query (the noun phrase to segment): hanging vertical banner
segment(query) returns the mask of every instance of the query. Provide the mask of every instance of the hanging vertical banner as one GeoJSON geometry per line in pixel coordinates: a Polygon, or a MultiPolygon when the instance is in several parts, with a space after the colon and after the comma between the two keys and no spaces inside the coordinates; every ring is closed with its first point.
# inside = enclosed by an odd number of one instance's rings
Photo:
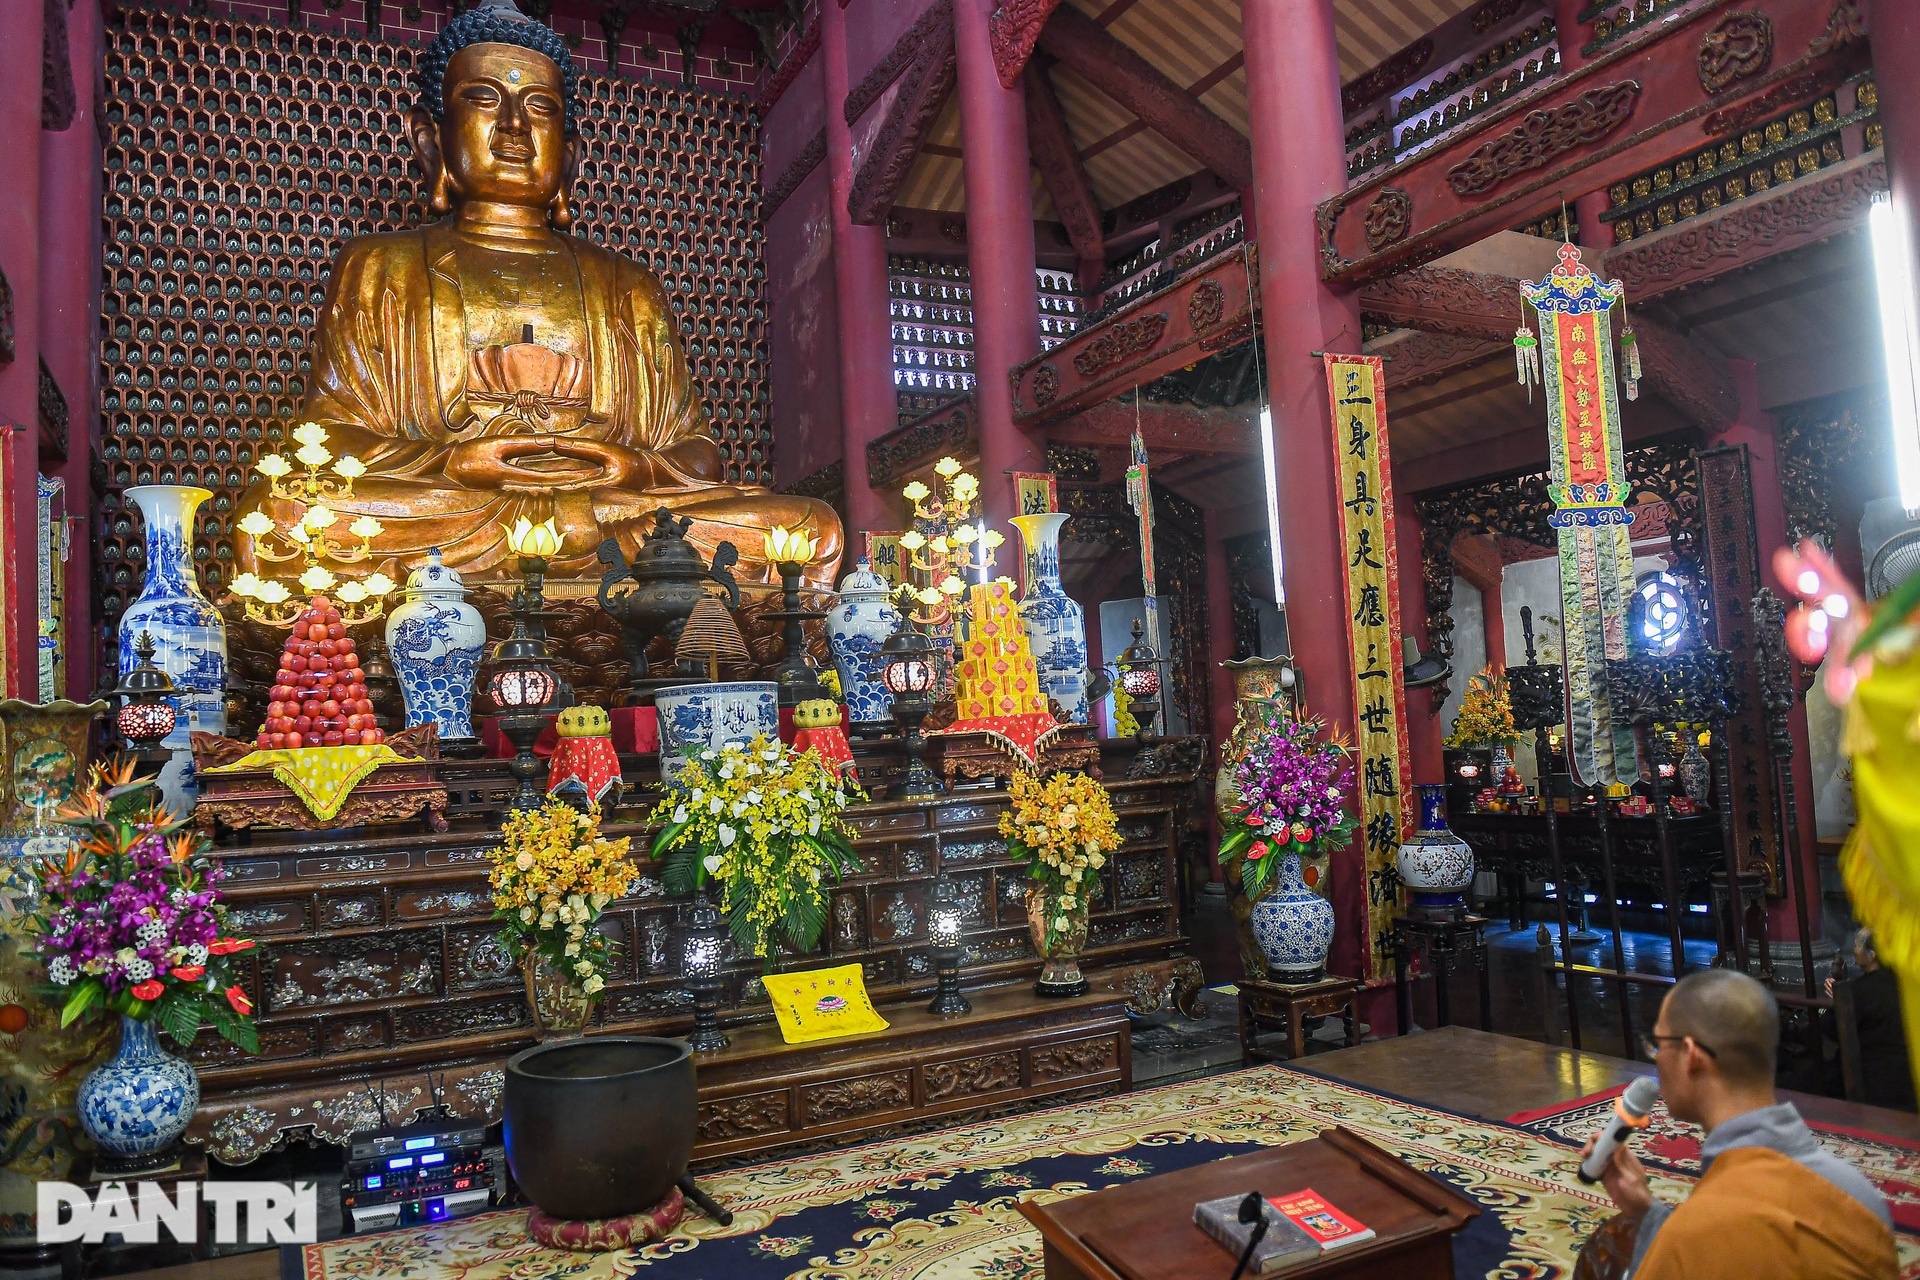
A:
{"type": "Polygon", "coordinates": [[[881,577],[892,587],[897,588],[902,581],[899,542],[901,532],[878,532],[868,531],[864,533],[865,543],[865,554],[873,571],[881,577]]]}
{"type": "Polygon", "coordinates": [[[64,511],[64,481],[36,473],[38,510],[37,537],[38,630],[37,635],[37,679],[38,701],[49,702],[64,695],[63,619],[65,586],[64,511]]]}
{"type": "Polygon", "coordinates": [[[1162,644],[1153,537],[1153,510],[1148,460],[1142,435],[1137,427],[1131,438],[1131,459],[1126,475],[1126,489],[1129,505],[1138,517],[1143,590],[1144,642],[1163,659],[1168,656],[1162,644]]]}
{"type": "Polygon", "coordinates": [[[1341,496],[1339,511],[1345,575],[1345,605],[1354,677],[1353,725],[1367,909],[1364,978],[1370,983],[1386,982],[1392,976],[1391,922],[1399,907],[1397,855],[1410,798],[1410,750],[1407,738],[1404,675],[1401,661],[1397,555],[1384,396],[1383,362],[1379,357],[1325,355],[1341,496]]]}
{"type": "Polygon", "coordinates": [[[1055,513],[1059,510],[1057,479],[1055,473],[1034,473],[1015,471],[1011,473],[1015,486],[1020,515],[1055,513]]]}
{"type": "MultiPolygon", "coordinates": [[[[1633,783],[1639,777],[1630,724],[1613,716],[1606,676],[1606,659],[1627,657],[1626,615],[1634,584],[1627,503],[1612,331],[1612,310],[1625,296],[1620,281],[1602,282],[1583,265],[1579,249],[1569,243],[1560,249],[1560,262],[1539,282],[1521,281],[1521,293],[1539,315],[1538,353],[1550,427],[1550,494],[1556,509],[1549,519],[1558,534],[1567,697],[1569,760],[1580,784],[1633,783]]],[[[1638,372],[1629,329],[1623,336],[1630,396],[1638,372]]],[[[1523,325],[1516,342],[1525,365],[1533,338],[1523,325]]]]}

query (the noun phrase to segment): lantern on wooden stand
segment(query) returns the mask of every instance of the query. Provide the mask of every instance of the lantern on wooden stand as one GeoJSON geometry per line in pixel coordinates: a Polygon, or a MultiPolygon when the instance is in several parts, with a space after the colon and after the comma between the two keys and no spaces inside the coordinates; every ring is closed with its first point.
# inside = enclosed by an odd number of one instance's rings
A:
{"type": "Polygon", "coordinates": [[[929,937],[938,979],[938,991],[929,1006],[929,1012],[938,1016],[958,1016],[971,1012],[971,1005],[960,992],[958,973],[963,951],[961,939],[962,911],[956,885],[943,872],[935,881],[929,917],[929,937]]]}
{"type": "Polygon", "coordinates": [[[695,900],[681,940],[681,973],[694,1000],[696,1024],[688,1038],[689,1047],[696,1052],[716,1051],[730,1044],[729,1037],[718,1028],[717,1013],[720,994],[724,986],[721,967],[725,954],[728,937],[721,912],[704,894],[695,900]]]}
{"type": "Polygon", "coordinates": [[[919,728],[931,709],[930,695],[937,677],[933,648],[928,638],[904,623],[882,646],[882,683],[893,696],[892,714],[904,744],[907,760],[904,777],[889,790],[890,799],[925,799],[942,794],[943,787],[920,759],[926,741],[919,728]]]}
{"type": "Polygon", "coordinates": [[[172,755],[160,745],[177,725],[178,712],[172,701],[176,688],[170,676],[153,662],[157,647],[150,633],[143,629],[134,645],[138,663],[123,676],[112,693],[121,702],[115,716],[115,727],[124,744],[137,762],[136,777],[149,777],[157,773],[172,755]]]}

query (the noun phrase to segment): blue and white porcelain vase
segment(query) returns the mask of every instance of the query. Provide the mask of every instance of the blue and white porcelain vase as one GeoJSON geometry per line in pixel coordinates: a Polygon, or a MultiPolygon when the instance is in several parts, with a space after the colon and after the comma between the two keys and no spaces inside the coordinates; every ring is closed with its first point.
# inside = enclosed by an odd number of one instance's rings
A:
{"type": "Polygon", "coordinates": [[[825,618],[828,641],[841,682],[842,697],[854,728],[878,729],[890,723],[892,696],[881,682],[880,646],[900,627],[901,615],[891,600],[891,591],[885,579],[873,571],[868,558],[860,557],[856,567],[840,583],[839,600],[825,618]]]}
{"type": "Polygon", "coordinates": [[[159,1154],[180,1138],[193,1118],[200,1099],[198,1075],[188,1063],[162,1049],[151,1022],[122,1016],[120,1045],[115,1056],[95,1069],[81,1083],[75,1103],[83,1129],[100,1149],[123,1161],[159,1154]]]}
{"type": "Polygon", "coordinates": [[[226,733],[225,692],[228,653],[224,619],[201,591],[192,560],[194,515],[200,505],[214,496],[209,490],[197,486],[153,485],[129,487],[124,494],[140,507],[145,527],[145,581],[141,595],[120,618],[118,642],[118,671],[123,676],[140,663],[134,648],[143,630],[152,636],[155,646],[154,662],[169,674],[179,692],[174,701],[179,713],[175,729],[162,743],[173,753],[156,780],[169,805],[178,812],[190,812],[197,797],[190,745],[190,732],[199,731],[220,735],[226,733]]]}
{"type": "Polygon", "coordinates": [[[1250,926],[1255,940],[1268,962],[1268,980],[1288,986],[1322,981],[1335,927],[1334,905],[1305,885],[1298,853],[1285,853],[1267,893],[1250,907],[1250,926]]]}
{"type": "Polygon", "coordinates": [[[779,738],[778,685],[771,681],[686,684],[661,688],[656,694],[660,768],[663,784],[672,785],[682,766],[681,752],[688,748],[718,748],[747,745],[758,734],[776,742],[779,738]]]}
{"type": "Polygon", "coordinates": [[[1027,575],[1026,591],[1018,609],[1027,629],[1042,691],[1059,704],[1068,722],[1088,724],[1086,685],[1088,655],[1083,608],[1063,591],[1060,575],[1059,542],[1061,530],[1070,517],[1058,512],[1016,516],[1011,521],[1021,532],[1027,575]]]}
{"type": "Polygon", "coordinates": [[[1467,895],[1476,872],[1473,848],[1449,829],[1446,822],[1445,786],[1438,784],[1416,784],[1421,809],[1420,826],[1398,849],[1397,864],[1400,877],[1409,894],[1409,913],[1430,918],[1457,918],[1467,913],[1467,895]]]}
{"type": "Polygon", "coordinates": [[[458,572],[444,565],[439,547],[429,550],[426,563],[409,575],[405,601],[391,612],[385,631],[387,647],[400,683],[409,727],[433,722],[443,743],[473,739],[471,712],[476,670],[487,639],[484,617],[466,599],[464,584],[458,572]]]}

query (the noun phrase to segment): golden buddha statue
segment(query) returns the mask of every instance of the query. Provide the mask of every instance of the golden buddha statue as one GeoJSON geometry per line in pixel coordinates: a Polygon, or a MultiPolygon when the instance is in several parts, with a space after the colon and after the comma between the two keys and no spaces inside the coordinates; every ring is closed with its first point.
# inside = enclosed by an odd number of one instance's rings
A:
{"type": "MultiPolygon", "coordinates": [[[[473,582],[512,575],[507,533],[518,518],[555,519],[562,541],[549,569],[555,579],[599,577],[596,549],[610,535],[631,555],[659,507],[692,519],[688,539],[709,554],[724,540],[741,553],[736,574],[746,581],[778,581],[763,552],[764,532],[774,525],[809,528],[821,543],[807,580],[830,588],[843,540],[838,517],[824,502],[722,481],[721,456],[697,399],[666,292],[657,276],[636,261],[569,234],[568,188],[578,163],[576,72],[563,39],[504,0],[488,0],[450,22],[421,59],[408,133],[440,220],[418,228],[357,238],[341,249],[311,351],[310,382],[301,417],[325,427],[333,454],[355,456],[366,468],[350,499],[332,504],[342,516],[372,515],[384,526],[372,549],[410,569],[433,547],[473,582]]],[[[263,508],[284,526],[293,516],[256,480],[236,514],[263,508]]],[[[250,547],[242,546],[238,570],[258,572],[250,547]]]]}

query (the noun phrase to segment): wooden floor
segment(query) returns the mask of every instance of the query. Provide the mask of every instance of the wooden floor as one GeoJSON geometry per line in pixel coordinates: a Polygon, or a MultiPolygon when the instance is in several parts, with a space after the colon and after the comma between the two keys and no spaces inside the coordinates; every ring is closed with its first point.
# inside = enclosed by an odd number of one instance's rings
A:
{"type": "MultiPolygon", "coordinates": [[[[1499,1121],[1514,1113],[1571,1101],[1652,1073],[1651,1065],[1458,1027],[1446,1027],[1403,1037],[1391,1037],[1311,1057],[1307,1063],[1316,1073],[1478,1118],[1499,1121]]],[[[1808,1117],[1920,1143],[1920,1116],[1782,1091],[1808,1117]]],[[[278,1280],[278,1252],[266,1251],[181,1267],[137,1273],[148,1280],[278,1280]]]]}

